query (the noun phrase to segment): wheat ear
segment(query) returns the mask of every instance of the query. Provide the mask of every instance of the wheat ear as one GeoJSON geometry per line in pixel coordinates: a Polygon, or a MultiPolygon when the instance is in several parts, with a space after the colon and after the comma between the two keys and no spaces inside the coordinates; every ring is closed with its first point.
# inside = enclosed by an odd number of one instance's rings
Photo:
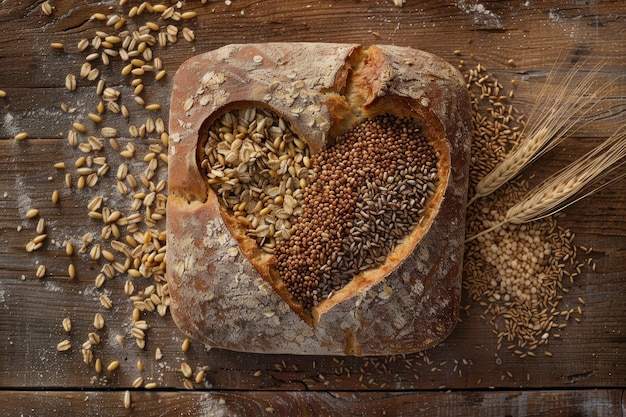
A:
{"type": "Polygon", "coordinates": [[[569,71],[557,86],[557,94],[551,93],[550,88],[554,78],[554,71],[549,77],[538,96],[537,103],[528,118],[530,128],[525,130],[522,134],[523,140],[497,167],[482,179],[475,187],[475,193],[468,205],[480,198],[487,196],[519,174],[525,167],[559,143],[576,128],[601,117],[601,113],[589,115],[594,107],[607,92],[611,81],[594,91],[595,76],[602,68],[604,64],[598,64],[590,70],[572,91],[570,87],[575,80],[577,73],[581,70],[581,66],[576,66],[569,71]]]}
{"type": "MultiPolygon", "coordinates": [[[[604,142],[562,170],[550,177],[540,185],[535,188],[521,201],[507,211],[503,220],[499,223],[466,239],[466,243],[471,241],[506,224],[520,224],[537,220],[551,215],[573,203],[565,203],[587,186],[609,172],[626,163],[626,126],[619,129],[604,142]]],[[[586,197],[601,188],[600,187],[582,196],[586,197]]]]}

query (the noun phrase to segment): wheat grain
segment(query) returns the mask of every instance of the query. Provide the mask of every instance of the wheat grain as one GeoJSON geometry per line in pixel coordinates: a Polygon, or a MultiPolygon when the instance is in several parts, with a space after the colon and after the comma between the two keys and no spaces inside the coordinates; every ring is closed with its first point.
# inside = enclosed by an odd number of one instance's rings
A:
{"type": "Polygon", "coordinates": [[[131,395],[129,390],[126,390],[124,394],[124,400],[123,398],[124,408],[126,409],[130,409],[132,406],[131,395]]]}
{"type": "Polygon", "coordinates": [[[71,319],[68,317],[67,317],[62,320],[62,326],[64,330],[66,333],[70,333],[71,331],[72,326],[71,319]]]}
{"type": "Polygon", "coordinates": [[[95,372],[99,374],[100,373],[102,372],[102,362],[100,358],[97,358],[94,364],[94,368],[95,372]]]}
{"type": "Polygon", "coordinates": [[[99,330],[103,328],[105,323],[105,322],[104,318],[102,314],[98,312],[94,317],[94,321],[93,324],[95,328],[99,330]]]}
{"type": "Polygon", "coordinates": [[[65,85],[68,91],[74,91],[76,88],[76,77],[72,74],[67,74],[65,82],[65,85]]]}
{"type": "Polygon", "coordinates": [[[196,374],[195,381],[198,385],[199,384],[203,381],[205,374],[205,370],[201,370],[196,374]]]}
{"type": "Polygon", "coordinates": [[[183,352],[187,352],[189,350],[190,346],[190,341],[187,337],[183,342],[181,346],[181,348],[183,352]]]}
{"type": "Polygon", "coordinates": [[[120,363],[118,360],[114,360],[107,366],[107,370],[110,372],[114,371],[118,369],[120,365],[120,363]]]}
{"type": "Polygon", "coordinates": [[[144,380],[142,376],[138,377],[133,381],[132,386],[134,388],[140,388],[143,384],[144,380]]]}
{"type": "Polygon", "coordinates": [[[112,307],[112,302],[109,297],[105,294],[104,294],[100,296],[99,299],[102,305],[105,309],[111,309],[112,307]]]}
{"type": "Polygon", "coordinates": [[[34,208],[27,210],[26,217],[29,218],[33,218],[39,215],[39,209],[34,208]]]}
{"type": "Polygon", "coordinates": [[[42,278],[44,277],[46,272],[46,268],[45,265],[41,264],[37,267],[36,276],[38,278],[42,278]]]}
{"type": "Polygon", "coordinates": [[[57,344],[56,349],[60,352],[69,350],[71,348],[71,344],[70,340],[67,339],[57,344]]]}
{"type": "Polygon", "coordinates": [[[53,11],[53,9],[49,2],[48,1],[44,1],[46,2],[42,3],[41,8],[42,12],[47,16],[48,16],[52,15],[53,11]]]}
{"type": "Polygon", "coordinates": [[[42,217],[40,217],[37,224],[36,229],[36,231],[39,235],[43,235],[45,230],[45,219],[42,217]]]}
{"type": "Polygon", "coordinates": [[[192,369],[186,362],[182,362],[181,365],[180,370],[186,378],[191,378],[193,374],[193,370],[192,369]]]}
{"type": "Polygon", "coordinates": [[[88,118],[94,122],[95,123],[102,123],[103,119],[100,115],[93,113],[88,113],[88,118]]]}

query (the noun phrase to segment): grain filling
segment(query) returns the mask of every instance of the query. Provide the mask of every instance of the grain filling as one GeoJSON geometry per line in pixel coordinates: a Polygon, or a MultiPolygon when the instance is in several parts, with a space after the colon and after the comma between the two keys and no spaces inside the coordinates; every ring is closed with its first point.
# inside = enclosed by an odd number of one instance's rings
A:
{"type": "Polygon", "coordinates": [[[342,288],[361,272],[384,265],[388,256],[421,221],[427,203],[434,195],[437,188],[437,155],[422,133],[417,119],[383,115],[365,121],[337,138],[337,144],[312,155],[306,143],[297,136],[281,118],[266,110],[248,108],[225,113],[210,126],[201,166],[205,170],[208,182],[220,201],[240,223],[263,251],[275,255],[276,269],[295,301],[307,311],[342,288]]]}

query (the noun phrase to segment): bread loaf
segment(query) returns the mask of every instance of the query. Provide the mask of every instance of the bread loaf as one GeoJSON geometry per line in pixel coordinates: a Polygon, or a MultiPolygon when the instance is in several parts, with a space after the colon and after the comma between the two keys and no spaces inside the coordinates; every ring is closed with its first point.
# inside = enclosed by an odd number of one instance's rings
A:
{"type": "Polygon", "coordinates": [[[212,347],[248,352],[328,355],[379,355],[409,353],[427,349],[442,341],[454,329],[459,309],[469,156],[470,106],[464,81],[456,69],[436,56],[409,48],[382,45],[365,48],[353,44],[271,43],[226,46],[185,61],[174,77],[170,109],[169,186],[167,213],[167,277],[172,298],[171,313],[180,330],[212,347]]]}

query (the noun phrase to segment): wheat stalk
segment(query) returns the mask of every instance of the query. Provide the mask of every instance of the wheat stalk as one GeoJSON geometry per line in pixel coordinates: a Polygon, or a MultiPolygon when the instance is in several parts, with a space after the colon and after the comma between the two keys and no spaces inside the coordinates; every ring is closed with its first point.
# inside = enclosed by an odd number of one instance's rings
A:
{"type": "Polygon", "coordinates": [[[480,198],[487,196],[516,176],[528,165],[559,143],[576,128],[602,117],[602,113],[590,114],[593,109],[607,92],[611,82],[605,84],[594,91],[595,77],[605,65],[601,63],[592,68],[574,88],[569,88],[577,77],[582,65],[571,68],[557,86],[557,93],[552,93],[550,87],[555,79],[555,70],[552,71],[538,96],[537,102],[529,116],[527,125],[529,129],[522,132],[522,141],[497,167],[482,179],[475,187],[475,193],[468,205],[480,198]]]}
{"type": "MultiPolygon", "coordinates": [[[[466,239],[466,243],[471,241],[506,224],[521,224],[537,220],[551,215],[581,199],[575,200],[566,204],[566,202],[588,185],[620,166],[626,163],[626,125],[619,129],[604,142],[574,162],[550,177],[534,189],[521,201],[507,210],[503,220],[493,226],[466,239]]],[[[587,197],[608,184],[595,189],[581,197],[587,197]]]]}

